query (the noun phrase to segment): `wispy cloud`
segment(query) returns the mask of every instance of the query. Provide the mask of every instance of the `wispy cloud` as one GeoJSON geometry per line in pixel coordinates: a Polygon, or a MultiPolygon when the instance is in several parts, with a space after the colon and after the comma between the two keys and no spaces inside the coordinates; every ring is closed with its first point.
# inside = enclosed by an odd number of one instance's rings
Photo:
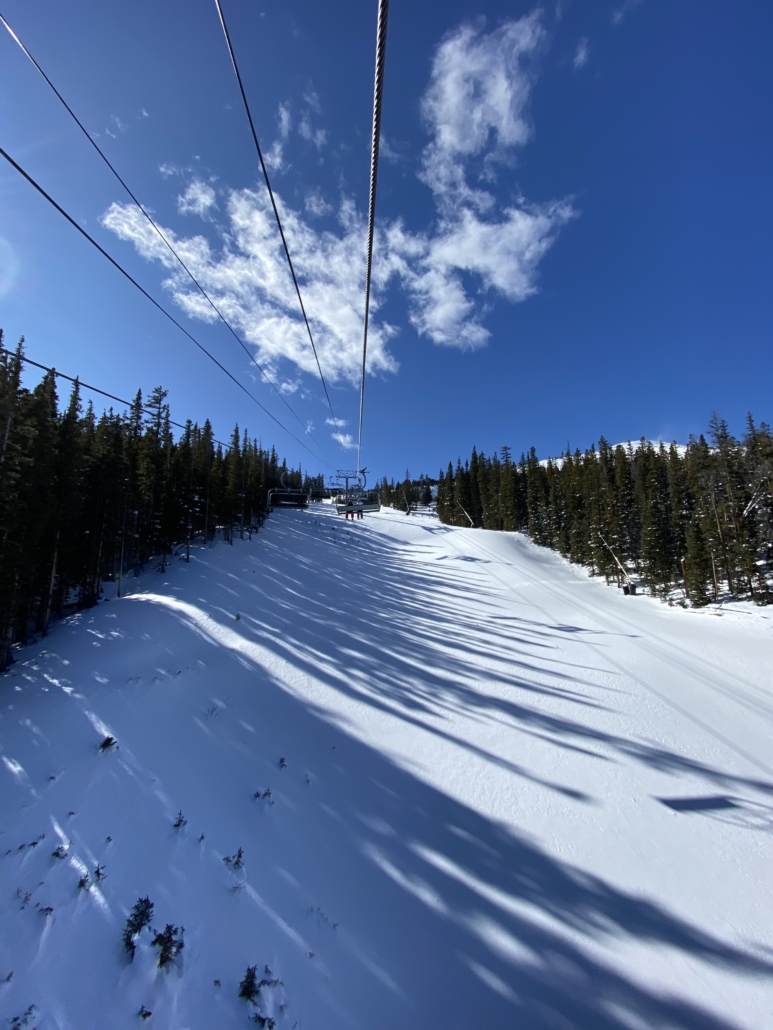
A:
{"type": "Polygon", "coordinates": [[[189,183],[184,193],[178,196],[177,201],[178,210],[182,215],[195,214],[201,217],[206,217],[211,209],[217,207],[215,191],[211,186],[200,179],[196,178],[189,183]]]}
{"type": "Polygon", "coordinates": [[[284,156],[284,148],[282,144],[279,140],[275,140],[272,144],[268,151],[264,152],[264,160],[269,170],[273,172],[280,172],[286,169],[286,164],[284,156]]]}
{"type": "Polygon", "coordinates": [[[111,115],[109,126],[104,129],[105,133],[112,138],[117,138],[119,134],[121,134],[127,131],[128,127],[118,115],[111,115]]]}
{"type": "Polygon", "coordinates": [[[339,443],[344,450],[349,450],[356,449],[357,445],[350,433],[335,432],[331,433],[331,437],[335,442],[339,443]]]}
{"type": "Polygon", "coordinates": [[[391,243],[397,269],[412,299],[411,320],[418,332],[438,344],[472,350],[485,344],[490,334],[482,323],[485,307],[467,292],[461,273],[474,275],[485,292],[497,293],[514,303],[535,294],[538,265],[563,225],[576,214],[568,200],[535,205],[521,198],[500,208],[492,191],[480,184],[495,181],[497,165],[511,163],[513,152],[527,143],[533,134],[527,111],[536,74],[534,60],[546,43],[539,10],[487,33],[479,26],[463,25],[445,38],[435,55],[430,83],[421,108],[432,139],[423,153],[422,177],[434,194],[440,220],[434,235],[408,238],[400,225],[391,229],[391,243]]]}
{"type": "Polygon", "coordinates": [[[398,162],[401,158],[402,155],[389,143],[386,136],[382,133],[380,136],[379,147],[379,157],[385,159],[393,163],[398,162]]]}
{"type": "MultiPolygon", "coordinates": [[[[510,194],[504,202],[497,195],[497,177],[532,137],[529,104],[536,73],[535,62],[547,38],[538,12],[486,32],[483,25],[463,25],[447,36],[437,48],[422,110],[429,138],[422,157],[420,178],[429,187],[437,210],[433,225],[420,232],[399,221],[377,223],[367,371],[373,374],[395,373],[398,366],[388,347],[398,330],[379,316],[389,289],[395,285],[407,299],[409,320],[418,333],[436,344],[470,350],[484,346],[491,334],[483,322],[495,297],[517,304],[536,293],[539,265],[564,225],[577,214],[568,199],[538,203],[510,194]]],[[[220,190],[217,198],[221,205],[209,236],[177,237],[172,229],[163,229],[193,272],[228,319],[253,346],[258,360],[275,371],[285,361],[297,372],[317,373],[267,196],[263,189],[220,190]]],[[[317,189],[307,192],[300,210],[276,195],[325,377],[332,382],[360,382],[366,222],[350,197],[342,196],[336,210],[317,189]],[[336,225],[326,221],[324,231],[313,226],[314,218],[335,213],[336,225]]],[[[149,226],[131,207],[112,204],[102,223],[168,272],[165,284],[177,304],[191,317],[212,321],[212,311],[179,270],[149,226]]],[[[184,209],[213,217],[215,197],[212,187],[196,179],[180,197],[184,209]]],[[[289,105],[281,105],[278,114],[277,161],[295,122],[289,105]]],[[[298,133],[313,107],[309,96],[298,123],[298,133]]],[[[164,175],[182,174],[175,165],[161,167],[164,175]]],[[[354,445],[343,433],[342,446],[354,445]]]]}
{"type": "Polygon", "coordinates": [[[589,42],[586,37],[582,37],[578,43],[573,62],[574,70],[580,70],[587,64],[589,57],[589,42]]]}
{"type": "Polygon", "coordinates": [[[289,135],[292,125],[291,111],[289,105],[285,103],[280,103],[278,110],[277,120],[281,139],[285,140],[289,135]]]}
{"type": "Polygon", "coordinates": [[[320,217],[330,214],[333,210],[332,205],[325,201],[321,194],[319,187],[308,192],[304,200],[304,208],[311,216],[320,217]]]}
{"type": "Polygon", "coordinates": [[[327,132],[323,129],[314,129],[308,116],[304,115],[301,119],[298,126],[298,132],[301,137],[315,145],[320,150],[325,143],[327,138],[327,132]]]}
{"type": "Polygon", "coordinates": [[[611,17],[612,24],[617,25],[621,24],[624,19],[628,14],[642,3],[642,0],[623,0],[622,5],[614,11],[611,17]]]}
{"type": "MultiPolygon", "coordinates": [[[[297,299],[265,189],[228,191],[218,241],[212,243],[202,236],[178,237],[170,227],[162,230],[229,321],[253,347],[260,362],[275,370],[283,359],[302,371],[317,376],[316,364],[298,308],[297,299]]],[[[276,193],[276,198],[307,308],[311,316],[316,346],[325,375],[332,382],[339,380],[357,381],[361,359],[362,299],[364,280],[364,224],[351,202],[345,201],[338,212],[339,232],[317,232],[276,193]]],[[[159,262],[168,274],[164,284],[179,305],[189,316],[212,322],[214,314],[135,207],[113,203],[101,221],[120,238],[131,242],[144,258],[159,262]]],[[[396,330],[376,317],[381,301],[373,296],[374,319],[369,337],[369,371],[382,374],[396,371],[397,365],[386,344],[396,330]]]]}

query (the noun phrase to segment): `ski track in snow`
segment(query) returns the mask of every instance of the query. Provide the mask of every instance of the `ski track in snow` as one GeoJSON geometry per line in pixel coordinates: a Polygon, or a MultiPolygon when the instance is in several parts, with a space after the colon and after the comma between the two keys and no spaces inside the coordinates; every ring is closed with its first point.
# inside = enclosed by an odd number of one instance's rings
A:
{"type": "Polygon", "coordinates": [[[0,1029],[35,1004],[28,1026],[46,1030],[110,1030],[138,1025],[183,1030],[248,1027],[254,1013],[275,1019],[278,1030],[522,1028],[526,1030],[773,1030],[773,713],[771,612],[741,607],[723,614],[670,609],[648,597],[626,597],[517,535],[459,529],[391,511],[348,524],[320,504],[305,512],[277,511],[254,540],[192,550],[191,561],[138,579],[132,595],[65,619],[0,679],[0,1029]],[[153,927],[184,926],[185,949],[170,968],[160,971],[146,930],[131,962],[120,940],[126,917],[139,896],[155,903],[153,927]],[[247,965],[280,984],[263,987],[256,1007],[237,997],[247,965]],[[102,754],[98,746],[109,733],[118,745],[102,754]],[[225,864],[242,847],[244,867],[225,864]]]}

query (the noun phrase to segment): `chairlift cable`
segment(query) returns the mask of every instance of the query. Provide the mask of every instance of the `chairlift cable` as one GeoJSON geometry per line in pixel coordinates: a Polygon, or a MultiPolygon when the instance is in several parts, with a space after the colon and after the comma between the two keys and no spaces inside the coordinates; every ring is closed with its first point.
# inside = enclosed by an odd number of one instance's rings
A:
{"type": "MultiPolygon", "coordinates": [[[[84,237],[163,314],[179,329],[257,405],[293,439],[311,454],[316,460],[320,460],[308,446],[293,433],[275,416],[212,354],[179,322],[156,300],[87,232],[1,147],[0,154],[84,237]]],[[[333,467],[329,462],[324,461],[329,467],[333,467]]]]}
{"type": "Polygon", "coordinates": [[[193,274],[170,241],[118,172],[47,75],[0,12],[0,21],[17,44],[57,97],[92,146],[158,235],[211,307],[267,381],[319,449],[330,458],[322,445],[318,442],[251,352],[200,283],[193,274]]]}
{"type": "MultiPolygon", "coordinates": [[[[18,358],[26,364],[31,365],[46,372],[52,373],[58,378],[64,379],[84,389],[101,395],[131,408],[133,403],[86,383],[78,377],[72,377],[61,372],[52,367],[45,366],[21,354],[18,358]]],[[[213,438],[213,443],[223,447],[227,450],[231,450],[231,444],[213,438]]],[[[187,426],[169,419],[169,424],[185,431],[187,426]]],[[[15,357],[16,352],[0,346],[0,352],[15,357]]],[[[143,405],[142,410],[149,413],[155,413],[154,409],[149,408],[143,405]]]]}
{"type": "Polygon", "coordinates": [[[389,0],[379,0],[377,27],[376,62],[375,71],[369,201],[368,224],[367,261],[363,339],[363,348],[361,382],[357,466],[361,466],[361,456],[366,365],[373,248],[380,134],[389,0]]]}
{"type": "Polygon", "coordinates": [[[291,257],[277,206],[260,146],[243,83],[220,1],[215,0],[218,13],[240,92],[271,203],[299,303],[324,391],[336,431],[336,436],[341,444],[341,434],[321,367],[308,318],[302,298],[300,288],[291,257]]]}

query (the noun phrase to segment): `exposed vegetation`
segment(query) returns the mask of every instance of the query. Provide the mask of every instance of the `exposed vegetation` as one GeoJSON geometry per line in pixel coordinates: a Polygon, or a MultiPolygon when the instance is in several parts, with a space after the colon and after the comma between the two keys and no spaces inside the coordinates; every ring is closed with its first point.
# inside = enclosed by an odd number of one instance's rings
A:
{"type": "Polygon", "coordinates": [[[507,447],[489,458],[474,451],[466,464],[450,465],[438,482],[437,507],[439,518],[447,524],[526,532],[534,542],[558,550],[565,557],[610,580],[625,578],[624,570],[634,573],[657,595],[667,597],[677,590],[696,607],[728,595],[768,605],[773,599],[773,435],[769,426],[748,417],[746,433],[740,442],[730,434],[727,424],[716,416],[711,420],[709,440],[691,438],[686,449],[643,441],[636,445],[612,447],[603,439],[584,453],[568,451],[561,459],[540,462],[534,450],[515,463],[507,447]]]}
{"type": "Polygon", "coordinates": [[[128,411],[97,414],[89,402],[84,411],[77,382],[66,407],[60,411],[54,373],[48,373],[32,391],[21,386],[22,344],[13,353],[3,349],[0,330],[0,672],[11,662],[13,644],[47,632],[51,619],[71,609],[92,607],[99,599],[104,581],[120,581],[128,574],[139,572],[150,559],[157,556],[163,566],[174,545],[189,544],[196,538],[209,542],[219,530],[226,540],[252,533],[262,520],[269,488],[279,485],[283,472],[287,485],[310,488],[320,484],[280,463],[275,450],[265,451],[236,426],[227,449],[215,442],[209,421],[202,426],[189,422],[175,440],[164,389],[157,387],[145,403],[139,391],[128,411]]]}

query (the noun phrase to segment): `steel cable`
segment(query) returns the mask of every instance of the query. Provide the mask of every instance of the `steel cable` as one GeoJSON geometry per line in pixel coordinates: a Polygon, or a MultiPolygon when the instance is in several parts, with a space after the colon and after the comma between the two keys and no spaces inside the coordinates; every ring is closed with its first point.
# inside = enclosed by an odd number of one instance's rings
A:
{"type": "MultiPolygon", "coordinates": [[[[317,460],[321,460],[308,446],[293,433],[256,398],[238,379],[186,329],[157,301],[85,230],[1,147],[0,155],[4,158],[84,237],[167,318],[179,329],[258,406],[283,430],[313,456],[317,460]]],[[[334,467],[328,461],[324,461],[330,468],[334,467]]]]}
{"type": "Polygon", "coordinates": [[[223,314],[193,274],[172,244],[118,172],[47,75],[0,12],[0,21],[17,44],[54,93],[89,142],[164,243],[205,299],[242,348],[305,431],[323,453],[330,457],[322,446],[313,436],[298,415],[236,332],[223,314]]]}
{"type": "Polygon", "coordinates": [[[309,322],[303,302],[299,285],[291,257],[261,149],[229,33],[221,5],[220,0],[215,0],[218,13],[250,128],[283,246],[308,335],[335,429],[337,438],[341,444],[341,436],[320,363],[309,322]]]}
{"type": "MultiPolygon", "coordinates": [[[[21,354],[18,359],[25,363],[35,367],[77,385],[82,388],[108,398],[131,408],[135,402],[131,402],[86,383],[78,377],[71,377],[53,368],[39,363],[21,354]]],[[[232,444],[227,444],[213,437],[213,442],[229,451],[232,444]]],[[[15,357],[17,353],[1,346],[0,353],[15,357]]],[[[169,424],[183,430],[187,429],[186,425],[178,423],[170,418],[169,424]]],[[[145,412],[155,414],[155,410],[142,405],[141,410],[145,412]]]]}
{"type": "Polygon", "coordinates": [[[389,0],[379,0],[377,35],[371,156],[367,251],[367,262],[365,292],[365,306],[363,336],[363,350],[360,399],[357,467],[361,468],[361,455],[367,348],[373,248],[381,119],[389,0]]]}

